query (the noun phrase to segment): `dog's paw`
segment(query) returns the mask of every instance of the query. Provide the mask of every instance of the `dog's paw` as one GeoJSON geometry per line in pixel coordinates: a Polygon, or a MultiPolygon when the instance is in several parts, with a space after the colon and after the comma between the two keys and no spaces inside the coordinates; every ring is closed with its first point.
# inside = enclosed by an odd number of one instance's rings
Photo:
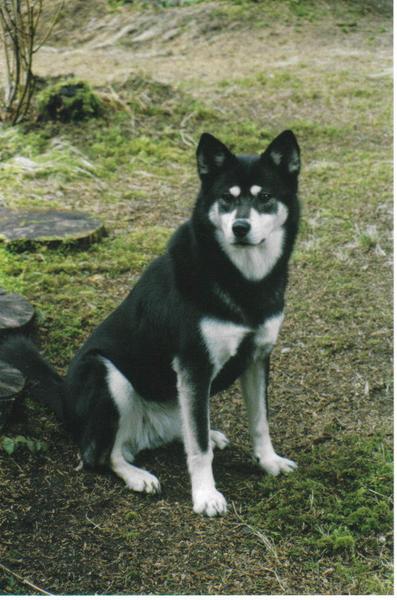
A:
{"type": "Polygon", "coordinates": [[[211,430],[210,433],[210,437],[212,449],[217,448],[221,449],[222,450],[230,443],[229,439],[221,432],[216,430],[211,430]]]}
{"type": "Polygon", "coordinates": [[[195,513],[202,514],[206,516],[212,517],[226,514],[227,510],[227,503],[223,495],[215,489],[208,491],[200,491],[195,493],[193,499],[193,509],[195,513]]]}
{"type": "Polygon", "coordinates": [[[147,471],[135,469],[134,473],[131,473],[125,481],[128,488],[134,491],[143,493],[152,494],[160,493],[161,487],[159,480],[153,475],[147,471]]]}
{"type": "Polygon", "coordinates": [[[261,469],[262,469],[269,474],[276,476],[282,473],[287,473],[291,472],[299,466],[295,462],[286,458],[278,456],[279,455],[275,454],[269,457],[263,458],[256,457],[256,460],[261,469]]]}

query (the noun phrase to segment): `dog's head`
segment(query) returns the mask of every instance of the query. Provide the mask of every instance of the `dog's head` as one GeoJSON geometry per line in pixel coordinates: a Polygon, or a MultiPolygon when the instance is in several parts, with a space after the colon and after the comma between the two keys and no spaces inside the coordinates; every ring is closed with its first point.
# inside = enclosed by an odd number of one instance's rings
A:
{"type": "Polygon", "coordinates": [[[197,160],[198,170],[202,185],[200,199],[209,220],[215,228],[216,236],[221,244],[243,249],[264,244],[271,234],[283,227],[288,217],[290,207],[296,196],[300,166],[300,150],[293,131],[285,131],[272,141],[266,150],[259,156],[234,155],[223,143],[208,133],[202,134],[197,150],[197,160]]]}

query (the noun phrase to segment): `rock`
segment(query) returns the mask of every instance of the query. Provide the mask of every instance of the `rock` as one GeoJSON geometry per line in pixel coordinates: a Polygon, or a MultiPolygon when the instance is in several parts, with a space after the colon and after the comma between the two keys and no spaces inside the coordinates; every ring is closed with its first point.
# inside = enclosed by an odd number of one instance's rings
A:
{"type": "Polygon", "coordinates": [[[16,210],[0,207],[0,240],[16,249],[25,249],[38,244],[53,246],[64,244],[73,244],[86,245],[103,237],[106,233],[104,226],[99,220],[85,213],[52,209],[48,210],[16,210]]]}
{"type": "Polygon", "coordinates": [[[0,361],[0,430],[3,429],[9,418],[13,409],[23,393],[26,381],[21,372],[2,361],[0,361]]]}
{"type": "Polygon", "coordinates": [[[4,290],[0,288],[0,339],[6,334],[13,332],[20,332],[24,331],[29,327],[33,320],[35,312],[34,309],[27,300],[18,294],[8,293],[4,290]]]}

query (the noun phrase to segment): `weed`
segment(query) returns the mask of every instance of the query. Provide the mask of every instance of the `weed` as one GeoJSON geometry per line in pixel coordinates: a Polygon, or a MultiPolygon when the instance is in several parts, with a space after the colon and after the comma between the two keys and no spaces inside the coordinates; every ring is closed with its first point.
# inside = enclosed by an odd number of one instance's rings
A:
{"type": "Polygon", "coordinates": [[[9,455],[14,454],[17,450],[21,448],[25,448],[29,450],[32,454],[43,452],[47,450],[47,446],[45,442],[38,440],[31,439],[21,435],[17,435],[16,437],[10,437],[4,436],[2,440],[2,447],[5,452],[9,455]]]}

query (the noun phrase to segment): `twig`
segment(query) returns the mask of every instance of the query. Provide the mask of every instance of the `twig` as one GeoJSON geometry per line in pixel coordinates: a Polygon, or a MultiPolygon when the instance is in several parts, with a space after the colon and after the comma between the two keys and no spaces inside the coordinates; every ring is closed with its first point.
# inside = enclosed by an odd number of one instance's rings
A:
{"type": "Polygon", "coordinates": [[[182,130],[180,130],[180,136],[184,144],[189,147],[193,147],[195,144],[195,143],[191,136],[187,134],[182,130]]]}
{"type": "MultiPolygon", "coordinates": [[[[33,51],[35,53],[44,45],[51,35],[65,5],[65,0],[62,1],[56,12],[54,17],[42,39],[38,42],[33,51]]],[[[42,5],[40,8],[40,12],[37,16],[37,18],[34,26],[36,31],[41,15],[42,11],[42,5]]]]}
{"type": "Polygon", "coordinates": [[[32,583],[11,570],[0,563],[0,569],[11,575],[25,585],[38,592],[44,595],[50,596],[54,595],[42,589],[32,583]]]}
{"type": "Polygon", "coordinates": [[[235,507],[234,503],[232,503],[233,509],[236,516],[239,520],[241,524],[249,529],[256,537],[260,539],[260,540],[266,548],[273,556],[278,563],[279,559],[276,551],[274,545],[268,537],[260,531],[256,529],[252,526],[244,521],[237,511],[235,507]]]}
{"type": "Polygon", "coordinates": [[[121,98],[119,94],[117,94],[112,85],[109,85],[110,94],[113,99],[127,112],[131,115],[133,115],[133,112],[126,102],[121,98]]]}
{"type": "Polygon", "coordinates": [[[86,517],[87,521],[93,525],[94,527],[94,529],[102,529],[102,527],[94,522],[93,520],[88,517],[88,515],[86,515],[86,517]]]}
{"type": "MultiPolygon", "coordinates": [[[[264,534],[247,523],[246,523],[238,513],[235,506],[234,501],[232,504],[233,510],[240,523],[240,526],[244,526],[248,528],[255,536],[259,538],[261,542],[265,545],[266,549],[272,554],[274,559],[277,564],[281,564],[279,558],[272,542],[264,534]]],[[[284,593],[286,593],[286,589],[281,580],[277,572],[276,568],[261,567],[264,569],[272,573],[275,577],[280,587],[284,593]]]]}

